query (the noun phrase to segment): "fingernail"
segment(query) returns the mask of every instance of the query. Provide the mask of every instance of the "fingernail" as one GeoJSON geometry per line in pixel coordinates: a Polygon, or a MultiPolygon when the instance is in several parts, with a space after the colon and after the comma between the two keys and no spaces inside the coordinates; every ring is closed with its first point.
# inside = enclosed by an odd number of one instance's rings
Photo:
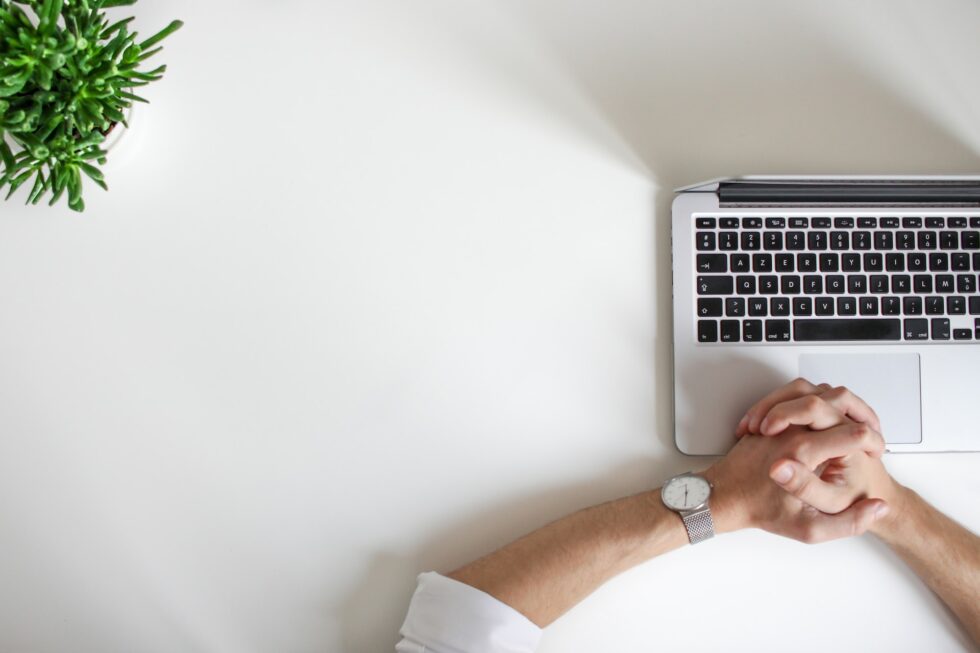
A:
{"type": "Polygon", "coordinates": [[[745,414],[741,419],[738,424],[736,428],[736,432],[742,429],[746,424],[748,420],[748,414],[745,414]]]}
{"type": "Polygon", "coordinates": [[[763,419],[759,427],[759,432],[761,433],[765,433],[768,422],[768,418],[764,418],[766,419],[763,419]]]}
{"type": "Polygon", "coordinates": [[[889,511],[888,504],[882,503],[878,505],[875,511],[875,520],[879,520],[887,515],[889,511]]]}
{"type": "Polygon", "coordinates": [[[771,478],[778,483],[786,483],[792,478],[793,474],[792,466],[788,463],[784,463],[776,468],[771,474],[771,478]]]}

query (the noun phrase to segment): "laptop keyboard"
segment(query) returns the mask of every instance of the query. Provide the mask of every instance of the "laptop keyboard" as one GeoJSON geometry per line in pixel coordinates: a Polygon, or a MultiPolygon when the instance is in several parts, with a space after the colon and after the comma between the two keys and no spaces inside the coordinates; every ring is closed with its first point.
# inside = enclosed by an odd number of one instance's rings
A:
{"type": "Polygon", "coordinates": [[[916,342],[976,343],[980,338],[980,216],[917,217],[913,216],[845,217],[833,216],[694,216],[696,339],[701,343],[809,343],[850,341],[891,343],[916,342]]]}

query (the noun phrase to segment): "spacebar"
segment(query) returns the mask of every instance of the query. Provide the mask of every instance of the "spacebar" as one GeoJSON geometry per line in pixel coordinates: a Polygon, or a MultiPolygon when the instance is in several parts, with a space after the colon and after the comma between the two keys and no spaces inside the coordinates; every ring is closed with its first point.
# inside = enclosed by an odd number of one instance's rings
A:
{"type": "Polygon", "coordinates": [[[901,339],[901,323],[899,319],[795,319],[794,324],[794,340],[799,341],[896,340],[901,339]]]}

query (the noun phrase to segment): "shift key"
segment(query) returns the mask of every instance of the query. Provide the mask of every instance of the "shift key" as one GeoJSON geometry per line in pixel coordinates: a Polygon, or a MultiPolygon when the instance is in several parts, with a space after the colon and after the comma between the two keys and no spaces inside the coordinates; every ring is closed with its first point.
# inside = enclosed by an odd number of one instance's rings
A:
{"type": "Polygon", "coordinates": [[[698,295],[729,295],[734,293],[734,279],[729,276],[698,276],[696,282],[698,295]]]}

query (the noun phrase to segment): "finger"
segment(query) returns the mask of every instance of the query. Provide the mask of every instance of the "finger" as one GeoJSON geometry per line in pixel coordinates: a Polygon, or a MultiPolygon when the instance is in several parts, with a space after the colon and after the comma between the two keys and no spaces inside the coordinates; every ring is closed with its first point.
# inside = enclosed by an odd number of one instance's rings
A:
{"type": "Polygon", "coordinates": [[[851,419],[855,421],[869,423],[876,431],[881,432],[881,426],[879,418],[875,411],[862,399],[845,387],[841,386],[822,392],[820,397],[851,419]]]}
{"type": "Polygon", "coordinates": [[[775,405],[764,418],[759,425],[759,433],[763,435],[777,435],[792,425],[806,426],[814,430],[822,430],[837,426],[847,421],[845,415],[817,394],[811,394],[775,405]]]}
{"type": "Polygon", "coordinates": [[[884,452],[885,444],[882,435],[864,423],[849,422],[820,432],[802,432],[792,434],[792,443],[784,455],[796,460],[812,470],[832,458],[840,458],[854,453],[863,452],[877,458],[884,452]]]}
{"type": "Polygon", "coordinates": [[[875,521],[884,517],[888,512],[888,504],[880,499],[865,499],[854,503],[850,508],[834,515],[829,515],[817,512],[805,512],[802,518],[799,533],[799,540],[808,543],[818,543],[850,536],[860,535],[867,531],[875,521]]]}
{"type": "Polygon", "coordinates": [[[810,506],[824,513],[835,514],[847,509],[854,500],[853,490],[846,487],[824,481],[812,471],[802,464],[794,460],[784,459],[774,462],[769,471],[769,475],[772,480],[783,489],[810,506]]]}
{"type": "Polygon", "coordinates": [[[798,378],[793,381],[775,390],[753,405],[739,423],[736,429],[736,437],[741,437],[748,433],[757,433],[760,422],[774,405],[809,394],[814,394],[820,390],[806,379],[798,378]]]}

